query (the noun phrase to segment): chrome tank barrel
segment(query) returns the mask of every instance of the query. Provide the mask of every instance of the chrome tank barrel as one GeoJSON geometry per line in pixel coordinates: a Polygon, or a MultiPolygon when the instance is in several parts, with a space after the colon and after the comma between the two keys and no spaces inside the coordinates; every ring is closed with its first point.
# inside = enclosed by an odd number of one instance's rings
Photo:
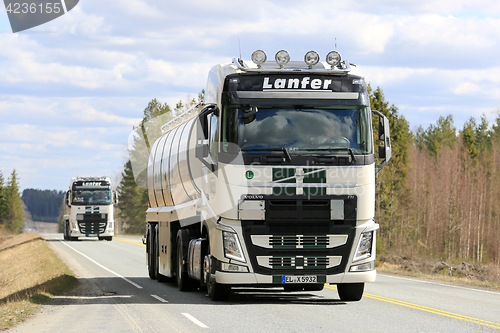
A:
{"type": "Polygon", "coordinates": [[[181,204],[195,199],[200,196],[200,186],[202,165],[200,160],[195,157],[195,150],[198,138],[196,134],[201,133],[201,127],[197,117],[196,117],[174,128],[167,132],[155,141],[150,150],[147,173],[147,184],[150,207],[172,206],[181,204]]]}

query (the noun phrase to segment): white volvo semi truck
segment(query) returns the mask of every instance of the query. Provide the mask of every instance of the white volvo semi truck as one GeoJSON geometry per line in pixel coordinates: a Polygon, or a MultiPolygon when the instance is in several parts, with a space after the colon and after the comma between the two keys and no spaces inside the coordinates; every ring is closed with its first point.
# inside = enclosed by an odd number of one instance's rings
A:
{"type": "Polygon", "coordinates": [[[265,52],[258,50],[252,54],[252,62],[235,59],[229,64],[215,66],[209,72],[205,101],[162,126],[163,135],[151,145],[147,173],[147,183],[150,208],[146,212],[147,227],[145,239],[149,274],[152,279],[163,281],[175,277],[179,290],[190,290],[205,286],[211,299],[224,300],[239,287],[280,287],[286,291],[321,290],[325,284],[336,284],[341,301],[356,301],[361,299],[365,282],[375,281],[375,236],[379,225],[374,221],[375,199],[375,175],[391,157],[389,123],[384,114],[371,110],[366,82],[355,65],[342,61],[339,52],[333,51],[326,56],[326,62],[320,62],[318,53],[311,51],[306,54],[303,62],[291,62],[288,52],[280,51],[275,55],[276,62],[268,62],[265,52]],[[372,117],[378,117],[378,130],[374,139],[372,117]]]}
{"type": "Polygon", "coordinates": [[[116,196],[113,190],[110,177],[76,177],[71,180],[70,185],[65,197],[66,206],[65,213],[63,217],[64,224],[63,231],[64,239],[76,241],[80,237],[98,237],[99,240],[106,240],[111,241],[114,234],[114,204],[116,201],[116,196]]]}

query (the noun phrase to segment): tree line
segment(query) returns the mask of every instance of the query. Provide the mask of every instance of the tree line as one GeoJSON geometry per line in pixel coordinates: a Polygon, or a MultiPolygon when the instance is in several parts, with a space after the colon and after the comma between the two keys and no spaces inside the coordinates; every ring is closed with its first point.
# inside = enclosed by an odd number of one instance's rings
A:
{"type": "Polygon", "coordinates": [[[65,191],[34,189],[30,188],[23,190],[22,198],[31,214],[34,221],[51,222],[58,222],[58,218],[61,204],[64,199],[65,191]]]}
{"type": "Polygon", "coordinates": [[[393,148],[393,157],[384,170],[377,175],[376,207],[376,219],[380,226],[377,242],[378,250],[412,256],[421,256],[444,260],[500,264],[500,193],[500,113],[493,124],[489,124],[484,114],[477,120],[471,116],[457,132],[452,115],[440,116],[435,123],[424,129],[421,125],[415,132],[409,131],[409,124],[394,105],[389,106],[381,90],[377,88],[371,95],[372,108],[382,111],[390,119],[393,148]]]}
{"type": "MultiPolygon", "coordinates": [[[[369,87],[371,109],[381,111],[389,119],[391,130],[392,158],[376,178],[376,206],[375,219],[380,225],[377,241],[378,253],[389,252],[412,256],[423,256],[443,260],[463,260],[500,265],[500,243],[497,238],[500,234],[500,125],[500,113],[491,127],[484,115],[478,120],[472,117],[457,132],[452,115],[438,117],[436,123],[425,128],[421,126],[414,132],[410,130],[410,124],[395,105],[388,103],[380,86],[374,89],[369,87]]],[[[133,159],[148,161],[146,155],[132,151],[131,159],[125,163],[121,181],[117,190],[121,200],[118,206],[119,215],[123,222],[125,233],[143,233],[145,229],[145,212],[149,203],[143,175],[133,175],[133,159]]],[[[197,101],[192,100],[184,106],[181,101],[174,109],[153,99],[145,109],[142,123],[134,129],[156,134],[148,136],[152,143],[161,133],[158,126],[156,133],[152,128],[161,124],[197,101]],[[155,124],[155,119],[161,119],[160,124],[155,124]]]]}
{"type": "Polygon", "coordinates": [[[19,180],[15,168],[6,181],[1,171],[0,172],[0,228],[11,233],[18,233],[22,231],[24,226],[24,216],[19,188],[19,180]]]}

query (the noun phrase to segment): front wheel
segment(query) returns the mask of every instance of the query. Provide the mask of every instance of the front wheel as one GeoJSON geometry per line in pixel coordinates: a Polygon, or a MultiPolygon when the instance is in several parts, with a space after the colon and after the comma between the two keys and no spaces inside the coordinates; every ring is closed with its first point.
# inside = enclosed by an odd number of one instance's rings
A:
{"type": "Polygon", "coordinates": [[[364,289],[364,283],[345,283],[343,284],[337,284],[337,288],[339,296],[342,301],[359,301],[362,297],[364,289]]]}
{"type": "Polygon", "coordinates": [[[204,257],[204,263],[203,267],[204,275],[204,281],[207,287],[207,292],[209,296],[212,301],[226,301],[229,299],[231,291],[231,286],[226,284],[222,284],[215,282],[215,273],[212,267],[212,256],[209,254],[204,257]]]}
{"type": "Polygon", "coordinates": [[[187,271],[185,267],[187,263],[187,252],[189,241],[189,231],[182,229],[178,231],[177,244],[177,269],[176,274],[178,290],[183,291],[190,291],[195,290],[197,286],[197,282],[189,277],[187,271]]]}

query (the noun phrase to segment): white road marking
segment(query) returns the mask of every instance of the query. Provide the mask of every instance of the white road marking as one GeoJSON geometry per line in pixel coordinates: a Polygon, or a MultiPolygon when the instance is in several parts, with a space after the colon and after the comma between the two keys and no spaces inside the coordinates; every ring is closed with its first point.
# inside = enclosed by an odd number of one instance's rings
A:
{"type": "Polygon", "coordinates": [[[386,277],[397,279],[406,280],[415,282],[415,281],[424,283],[437,285],[442,286],[467,290],[475,291],[494,294],[500,294],[499,292],[495,291],[478,289],[466,287],[450,284],[434,282],[435,281],[429,281],[423,280],[416,278],[409,278],[397,276],[389,275],[378,273],[376,274],[386,277]]]}
{"type": "Polygon", "coordinates": [[[180,313],[197,325],[202,328],[208,328],[208,326],[207,326],[194,317],[188,313],[180,313]]]}
{"type": "Polygon", "coordinates": [[[152,297],[158,300],[163,303],[168,303],[168,301],[164,299],[159,296],[152,294],[151,295],[152,297]]]}
{"type": "Polygon", "coordinates": [[[86,258],[100,267],[104,269],[118,277],[122,279],[139,289],[142,289],[142,286],[139,285],[125,277],[111,270],[99,263],[94,260],[81,252],[77,250],[71,246],[65,243],[66,242],[60,242],[70,248],[79,254],[86,258]]]}

